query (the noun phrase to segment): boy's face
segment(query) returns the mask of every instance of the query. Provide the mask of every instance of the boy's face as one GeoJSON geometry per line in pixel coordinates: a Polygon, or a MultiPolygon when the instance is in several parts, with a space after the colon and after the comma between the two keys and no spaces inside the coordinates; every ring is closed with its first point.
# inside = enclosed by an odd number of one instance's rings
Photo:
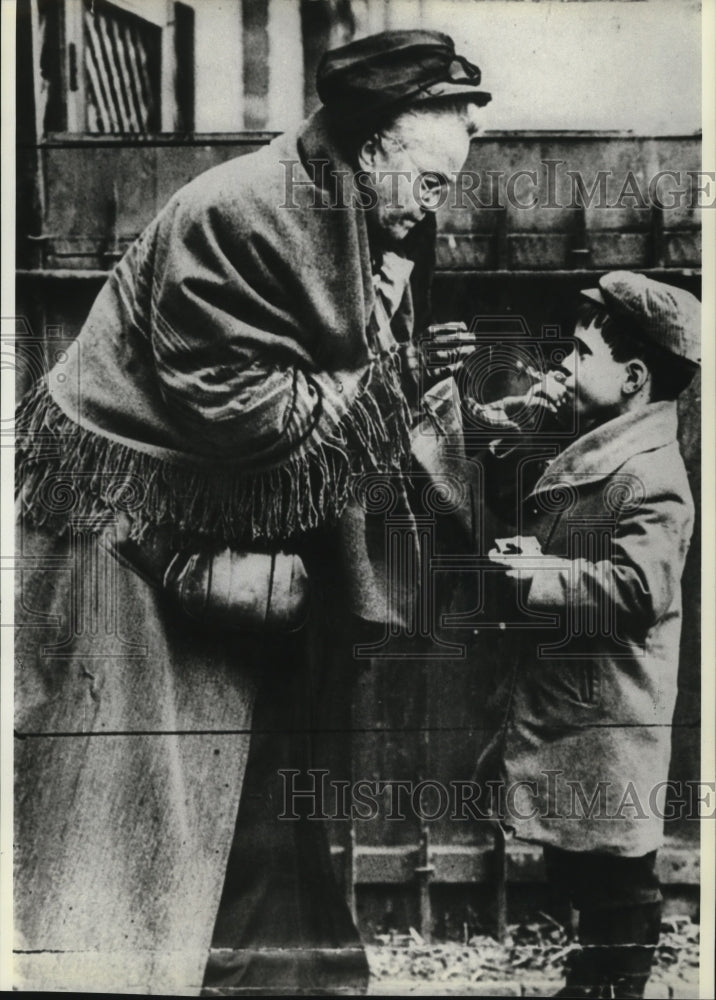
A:
{"type": "Polygon", "coordinates": [[[565,376],[565,388],[581,427],[602,422],[622,412],[625,398],[624,389],[627,377],[627,363],[615,361],[610,348],[603,339],[600,328],[592,323],[587,327],[578,321],[574,333],[575,349],[563,362],[561,367],[565,376]]]}

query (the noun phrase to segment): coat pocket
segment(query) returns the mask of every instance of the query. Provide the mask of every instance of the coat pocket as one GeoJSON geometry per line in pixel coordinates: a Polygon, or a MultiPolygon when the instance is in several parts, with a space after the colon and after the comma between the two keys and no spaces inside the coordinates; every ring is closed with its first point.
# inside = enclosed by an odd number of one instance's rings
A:
{"type": "Polygon", "coordinates": [[[535,717],[542,720],[557,718],[565,722],[569,721],[570,707],[590,710],[598,707],[601,702],[601,679],[598,665],[590,661],[575,659],[539,663],[531,670],[530,699],[535,717]]]}

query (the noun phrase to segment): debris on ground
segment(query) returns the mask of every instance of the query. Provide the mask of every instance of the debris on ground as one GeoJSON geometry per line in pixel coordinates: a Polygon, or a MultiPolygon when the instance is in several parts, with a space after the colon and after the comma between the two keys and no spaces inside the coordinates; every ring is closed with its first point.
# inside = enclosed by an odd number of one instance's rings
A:
{"type": "MultiPolygon", "coordinates": [[[[486,935],[474,934],[466,943],[448,942],[426,944],[413,928],[409,934],[388,933],[376,935],[375,943],[367,946],[368,957],[373,977],[378,980],[414,980],[436,982],[520,981],[533,978],[560,980],[568,953],[576,946],[562,925],[545,913],[539,921],[510,925],[503,944],[486,935]]],[[[699,927],[687,916],[671,916],[663,921],[652,977],[654,981],[698,981],[699,949],[699,927]]]]}

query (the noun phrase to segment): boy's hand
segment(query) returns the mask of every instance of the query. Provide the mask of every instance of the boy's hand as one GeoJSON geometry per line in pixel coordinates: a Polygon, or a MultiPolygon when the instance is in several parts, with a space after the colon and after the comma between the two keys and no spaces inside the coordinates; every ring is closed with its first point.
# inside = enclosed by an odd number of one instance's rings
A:
{"type": "Polygon", "coordinates": [[[500,433],[517,431],[521,430],[521,424],[515,419],[515,415],[525,410],[528,405],[524,397],[511,396],[503,398],[492,403],[483,404],[474,399],[466,398],[462,400],[463,410],[469,418],[471,425],[470,429],[486,429],[500,433]]]}
{"type": "Polygon", "coordinates": [[[518,361],[517,370],[529,379],[531,386],[523,393],[506,396],[491,403],[482,403],[473,399],[463,398],[463,407],[477,428],[484,428],[505,432],[544,430],[549,428],[550,422],[563,423],[567,411],[568,398],[562,373],[553,371],[541,372],[531,366],[527,366],[518,361]],[[548,420],[539,419],[541,412],[548,420]]]}
{"type": "Polygon", "coordinates": [[[537,538],[533,536],[516,536],[509,538],[503,538],[495,539],[495,546],[486,554],[489,560],[505,569],[507,578],[525,582],[531,579],[535,571],[535,556],[543,555],[541,547],[537,538]]]}
{"type": "Polygon", "coordinates": [[[511,400],[521,401],[521,405],[535,410],[543,409],[558,419],[563,419],[568,399],[565,383],[565,376],[563,372],[553,370],[541,371],[518,360],[516,364],[517,370],[528,378],[531,383],[530,388],[521,396],[507,398],[511,400]]]}

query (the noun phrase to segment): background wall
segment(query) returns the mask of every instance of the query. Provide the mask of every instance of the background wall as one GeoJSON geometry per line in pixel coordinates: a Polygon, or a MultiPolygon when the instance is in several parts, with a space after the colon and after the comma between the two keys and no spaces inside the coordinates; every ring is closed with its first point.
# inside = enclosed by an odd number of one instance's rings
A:
{"type": "Polygon", "coordinates": [[[503,129],[632,129],[638,132],[658,134],[690,132],[700,129],[701,47],[699,2],[692,0],[473,0],[352,0],[357,36],[389,28],[425,27],[448,32],[454,38],[458,51],[471,57],[482,69],[484,87],[493,93],[493,102],[485,111],[485,127],[503,129]]]}
{"type": "MultiPolygon", "coordinates": [[[[244,126],[242,18],[242,6],[239,0],[194,0],[192,5],[195,13],[195,130],[204,132],[240,131],[244,126]]],[[[180,66],[177,71],[181,73],[186,70],[180,66]]]]}

